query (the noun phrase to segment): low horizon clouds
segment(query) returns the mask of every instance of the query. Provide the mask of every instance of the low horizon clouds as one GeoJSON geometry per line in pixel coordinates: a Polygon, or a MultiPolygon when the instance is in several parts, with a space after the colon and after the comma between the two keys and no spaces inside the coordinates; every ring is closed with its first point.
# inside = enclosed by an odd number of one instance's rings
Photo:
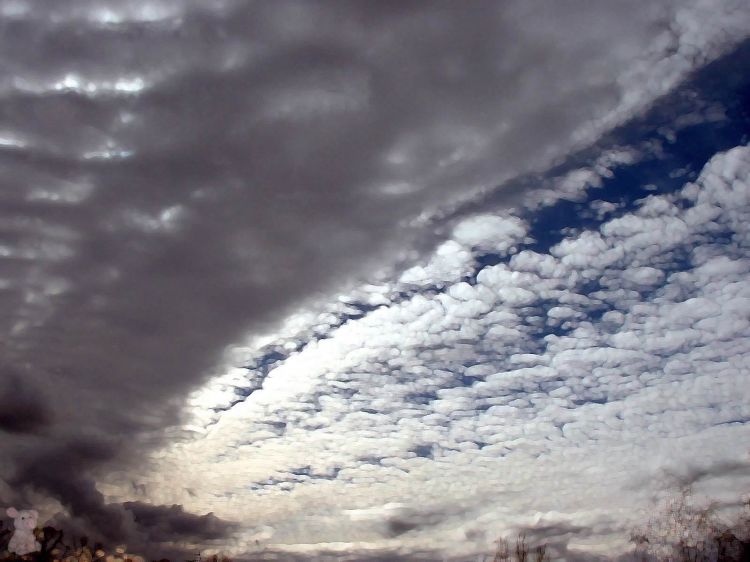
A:
{"type": "MultiPolygon", "coordinates": [[[[26,0],[1,0],[0,156],[5,170],[0,198],[0,296],[3,304],[0,388],[0,502],[30,504],[78,532],[169,555],[208,545],[256,560],[326,555],[339,560],[471,555],[487,546],[497,525],[555,529],[557,550],[615,552],[621,527],[581,488],[580,473],[627,518],[648,499],[645,489],[626,497],[614,492],[678,463],[661,463],[708,444],[719,462],[744,463],[732,446],[744,433],[747,314],[747,148],[740,146],[715,156],[692,184],[689,170],[669,170],[685,187],[631,204],[586,198],[624,168],[661,153],[654,142],[596,143],[649,110],[656,100],[747,38],[750,15],[735,0],[632,3],[481,2],[467,10],[454,3],[280,2],[269,4],[77,0],[60,5],[26,0]],[[581,221],[547,244],[536,218],[562,200],[579,200],[581,221]],[[561,176],[547,172],[583,150],[592,157],[561,176]],[[642,464],[631,478],[622,472],[626,462],[642,464]]],[[[696,123],[726,120],[721,107],[709,106],[683,117],[662,139],[696,123]]]]}

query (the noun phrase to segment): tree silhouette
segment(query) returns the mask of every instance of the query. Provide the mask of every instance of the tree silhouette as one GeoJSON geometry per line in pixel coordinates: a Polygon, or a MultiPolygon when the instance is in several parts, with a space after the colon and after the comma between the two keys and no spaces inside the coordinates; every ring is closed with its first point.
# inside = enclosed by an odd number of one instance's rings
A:
{"type": "Polygon", "coordinates": [[[657,561],[662,562],[750,562],[750,499],[744,502],[745,511],[730,521],[725,521],[717,514],[715,504],[699,505],[694,502],[690,488],[686,487],[681,489],[677,495],[667,500],[660,511],[630,537],[635,544],[634,557],[639,562],[657,561]]]}

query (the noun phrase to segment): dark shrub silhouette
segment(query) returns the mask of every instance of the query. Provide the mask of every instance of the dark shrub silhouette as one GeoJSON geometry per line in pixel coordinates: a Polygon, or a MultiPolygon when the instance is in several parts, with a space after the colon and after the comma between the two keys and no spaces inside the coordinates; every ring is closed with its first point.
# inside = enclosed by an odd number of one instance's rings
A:
{"type": "Polygon", "coordinates": [[[674,497],[670,498],[655,516],[633,534],[631,539],[635,544],[634,557],[637,562],[750,562],[750,500],[744,500],[744,510],[729,521],[725,520],[717,513],[716,506],[711,504],[703,505],[695,503],[690,488],[684,488],[674,497]]]}
{"type": "Polygon", "coordinates": [[[525,532],[522,532],[517,535],[514,547],[511,548],[509,541],[505,538],[501,538],[496,541],[497,547],[493,558],[493,562],[510,562],[514,560],[517,562],[549,562],[549,557],[547,553],[547,548],[545,544],[537,546],[533,549],[533,557],[528,545],[525,532]]]}

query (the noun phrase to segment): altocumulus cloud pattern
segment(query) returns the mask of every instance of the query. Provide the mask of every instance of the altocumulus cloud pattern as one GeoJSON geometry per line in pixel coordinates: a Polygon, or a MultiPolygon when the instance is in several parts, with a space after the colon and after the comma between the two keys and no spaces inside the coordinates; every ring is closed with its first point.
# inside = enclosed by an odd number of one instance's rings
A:
{"type": "Polygon", "coordinates": [[[750,210],[749,13],[739,1],[398,3],[74,1],[64,3],[1,1],[0,156],[4,171],[0,193],[0,331],[0,502],[38,508],[41,519],[157,557],[214,548],[245,560],[476,560],[500,533],[522,530],[547,542],[558,560],[617,558],[659,492],[689,483],[728,503],[749,486],[750,210]]]}
{"type": "Polygon", "coordinates": [[[462,221],[426,264],[407,270],[395,284],[363,287],[320,316],[290,320],[289,330],[275,335],[273,345],[282,349],[271,369],[233,370],[194,398],[205,433],[174,448],[162,462],[164,476],[186,466],[179,483],[159,482],[155,495],[166,500],[184,487],[200,489],[207,479],[223,493],[195,505],[227,504],[262,524],[269,540],[308,542],[323,535],[333,542],[357,536],[363,549],[370,540],[396,548],[450,547],[491,530],[494,523],[560,526],[560,537],[584,528],[582,543],[618,524],[612,509],[631,510],[672,477],[691,481],[738,469],[748,456],[739,444],[746,441],[750,399],[747,378],[750,320],[749,259],[750,151],[744,145],[714,156],[695,179],[673,194],[649,196],[636,202],[635,209],[603,221],[599,228],[572,233],[543,253],[523,248],[529,229],[519,218],[481,215],[462,221]],[[477,266],[478,258],[490,250],[505,258],[493,266],[477,266]],[[251,379],[263,376],[246,398],[237,398],[251,379]],[[378,508],[360,508],[376,497],[378,508]],[[374,308],[361,314],[362,303],[374,308]]]}

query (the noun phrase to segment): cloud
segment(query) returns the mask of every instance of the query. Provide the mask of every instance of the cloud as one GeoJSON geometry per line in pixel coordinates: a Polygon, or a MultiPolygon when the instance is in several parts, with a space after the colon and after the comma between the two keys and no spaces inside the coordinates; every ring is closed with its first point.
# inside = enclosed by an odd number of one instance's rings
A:
{"type": "Polygon", "coordinates": [[[116,444],[99,439],[82,437],[73,442],[60,443],[41,452],[26,452],[26,459],[18,459],[15,472],[8,482],[17,493],[23,492],[25,487],[51,495],[60,501],[69,511],[71,515],[85,520],[89,527],[95,529],[95,535],[111,540],[118,539],[128,534],[127,525],[122,513],[105,503],[88,471],[93,467],[113,459],[117,453],[116,444]]]}
{"type": "MultiPolygon", "coordinates": [[[[266,374],[260,386],[216,415],[207,431],[172,447],[156,472],[142,474],[156,498],[181,497],[187,504],[248,518],[248,526],[266,524],[274,530],[261,548],[294,552],[294,544],[316,541],[322,553],[327,543],[360,538],[385,553],[394,541],[415,552],[429,544],[448,556],[465,554],[469,535],[477,552],[487,548],[487,528],[511,530],[527,524],[560,551],[596,557],[623,547],[624,530],[655,493],[654,474],[680,467],[728,493],[747,480],[740,467],[747,463],[733,444],[747,433],[746,384],[748,295],[743,282],[750,268],[744,240],[750,204],[744,173],[750,168],[750,149],[739,147],[713,157],[696,180],[674,194],[653,195],[595,227],[564,239],[544,254],[520,247],[510,251],[507,261],[488,266],[474,261],[484,246],[470,244],[462,271],[444,279],[445,287],[406,292],[396,284],[390,291],[407,295],[330,328],[324,339],[301,341],[266,374]],[[214,476],[199,498],[188,497],[183,488],[198,489],[207,469],[200,464],[185,471],[179,483],[164,478],[190,459],[208,459],[214,476]],[[559,545],[550,530],[562,522],[584,532],[568,534],[559,545]],[[264,516],[251,515],[241,506],[248,496],[259,504],[264,516]],[[699,448],[714,464],[707,465],[694,457],[699,448]],[[250,497],[244,490],[248,481],[260,483],[250,497]],[[398,506],[385,514],[378,509],[389,501],[398,506]]],[[[241,391],[243,378],[234,371],[231,384],[241,391]]],[[[442,259],[445,242],[429,261],[442,259]]],[[[484,224],[482,217],[465,224],[484,224]]]]}
{"type": "Polygon", "coordinates": [[[24,378],[22,373],[4,369],[0,383],[0,431],[22,434],[29,433],[33,434],[43,430],[53,422],[52,410],[42,390],[38,388],[34,382],[24,378]]]}
{"type": "Polygon", "coordinates": [[[165,506],[156,506],[140,502],[125,502],[123,507],[132,513],[136,524],[146,532],[149,542],[163,542],[167,540],[213,540],[225,537],[233,525],[219,519],[211,513],[201,516],[187,513],[179,505],[165,506]]]}
{"type": "MultiPolygon", "coordinates": [[[[489,453],[544,450],[530,437],[590,434],[595,429],[566,420],[565,407],[627,394],[606,371],[558,382],[606,356],[608,364],[657,368],[658,350],[686,353],[715,332],[730,340],[744,329],[742,291],[725,285],[703,308],[652,301],[650,311],[676,317],[725,305],[738,312],[720,327],[706,315],[662,338],[630,308],[662,285],[667,294],[690,293],[706,277],[741,265],[721,263],[709,240],[721,228],[746,237],[737,208],[743,198],[729,185],[745,165],[740,153],[720,159],[701,181],[712,189],[687,188],[694,212],[681,212],[667,200],[562,242],[549,254],[518,251],[530,236],[524,217],[487,214],[456,221],[456,209],[525,174],[541,173],[643,110],[695,70],[746,37],[746,12],[735,2],[569,4],[506,2],[465,10],[450,3],[382,5],[284,2],[250,7],[240,2],[77,2],[52,7],[32,2],[0,2],[7,25],[2,44],[0,148],[7,185],[1,191],[4,242],[0,247],[3,353],[9,369],[34,374],[15,391],[27,401],[4,408],[0,424],[15,436],[0,443],[1,478],[50,494],[89,526],[129,534],[128,519],[111,506],[125,480],[131,491],[148,451],[162,453],[167,464],[192,447],[183,407],[190,394],[209,380],[245,334],[290,330],[267,358],[252,381],[218,382],[214,402],[239,401],[209,427],[201,456],[239,469],[208,472],[148,488],[148,501],[208,511],[184,489],[229,488],[228,504],[243,496],[239,478],[269,482],[270,493],[303,494],[310,481],[324,489],[344,480],[356,487],[424,473],[453,456],[462,467],[489,453]],[[591,308],[600,305],[622,313],[622,326],[604,342],[586,322],[591,308]],[[674,273],[686,236],[697,244],[690,256],[706,267],[674,273]],[[356,293],[308,322],[306,311],[326,308],[324,295],[354,286],[356,293]],[[574,331],[593,345],[577,355],[565,332],[574,331]],[[234,455],[244,451],[263,459],[247,470],[234,455]],[[582,291],[581,282],[599,279],[598,292],[582,291]],[[475,271],[489,253],[496,264],[475,271]],[[302,447],[323,452],[311,462],[302,447]],[[646,340],[646,351],[627,347],[646,340]]],[[[554,184],[571,199],[635,156],[626,150],[612,152],[554,184]]],[[[269,511],[279,541],[304,540],[304,518],[288,516],[283,502],[269,511]]],[[[552,205],[558,196],[509,191],[507,206],[552,205]]],[[[317,537],[339,536],[338,506],[327,505],[317,537]]],[[[364,525],[352,532],[379,541],[382,532],[364,525]]]]}

